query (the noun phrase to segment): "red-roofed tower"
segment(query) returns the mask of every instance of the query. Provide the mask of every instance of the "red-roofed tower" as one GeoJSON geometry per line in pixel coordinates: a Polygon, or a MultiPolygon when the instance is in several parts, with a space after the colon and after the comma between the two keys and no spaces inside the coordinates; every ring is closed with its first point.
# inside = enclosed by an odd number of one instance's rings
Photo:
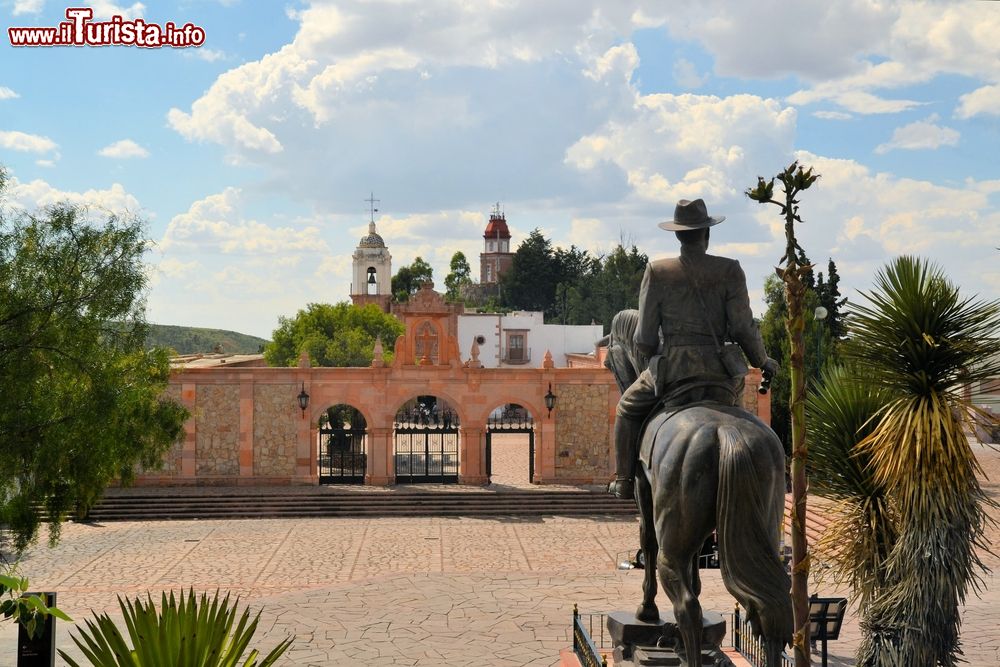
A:
{"type": "Polygon", "coordinates": [[[513,259],[513,254],[510,250],[510,242],[511,236],[502,210],[498,201],[494,208],[484,233],[484,251],[480,256],[480,285],[496,285],[503,274],[510,269],[513,259]]]}

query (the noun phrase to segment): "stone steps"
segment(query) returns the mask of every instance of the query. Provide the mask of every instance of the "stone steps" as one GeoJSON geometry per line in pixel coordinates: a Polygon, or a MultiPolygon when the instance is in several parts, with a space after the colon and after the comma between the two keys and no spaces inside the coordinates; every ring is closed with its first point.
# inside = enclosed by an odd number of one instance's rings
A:
{"type": "Polygon", "coordinates": [[[249,492],[234,491],[230,493],[184,493],[161,495],[119,493],[105,498],[91,510],[88,520],[98,521],[312,517],[479,516],[636,516],[636,510],[633,501],[620,501],[604,493],[527,491],[498,493],[428,492],[375,493],[371,492],[262,494],[249,492]]]}

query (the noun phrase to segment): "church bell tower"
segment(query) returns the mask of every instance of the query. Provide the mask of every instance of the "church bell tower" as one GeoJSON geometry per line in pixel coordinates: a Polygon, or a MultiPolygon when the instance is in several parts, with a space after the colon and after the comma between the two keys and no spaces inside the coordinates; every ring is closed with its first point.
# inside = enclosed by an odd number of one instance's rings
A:
{"type": "Polygon", "coordinates": [[[496,285],[503,274],[512,266],[513,254],[509,249],[511,236],[502,210],[498,201],[494,208],[484,233],[484,251],[480,256],[480,285],[496,285]]]}
{"type": "Polygon", "coordinates": [[[377,232],[373,214],[379,210],[373,206],[377,201],[372,194],[369,200],[370,214],[368,233],[361,240],[353,255],[353,269],[351,289],[351,299],[355,305],[363,306],[369,303],[375,303],[385,312],[389,313],[391,298],[391,256],[381,236],[377,232]]]}

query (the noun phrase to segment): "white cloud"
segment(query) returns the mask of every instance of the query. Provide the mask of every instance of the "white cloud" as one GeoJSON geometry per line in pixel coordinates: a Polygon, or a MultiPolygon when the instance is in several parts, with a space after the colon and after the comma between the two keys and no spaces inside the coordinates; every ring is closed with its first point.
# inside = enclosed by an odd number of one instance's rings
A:
{"type": "Polygon", "coordinates": [[[0,86],[0,100],[15,99],[20,97],[20,95],[8,87],[0,86]]]}
{"type": "MultiPolygon", "coordinates": [[[[431,80],[435,71],[444,67],[468,67],[491,70],[552,57],[569,58],[589,63],[597,76],[601,67],[621,66],[620,58],[629,59],[628,45],[607,51],[614,37],[629,33],[635,21],[636,0],[608,5],[597,0],[574,2],[567,0],[552,3],[500,2],[472,6],[458,0],[434,0],[395,8],[387,13],[381,5],[357,0],[339,3],[315,2],[288,15],[301,24],[293,41],[274,53],[223,74],[188,111],[174,108],[168,113],[168,124],[190,140],[217,142],[250,159],[284,150],[283,132],[299,125],[301,111],[316,124],[328,123],[365,105],[379,105],[384,96],[371,91],[396,74],[408,83],[431,80]],[[601,65],[601,53],[613,60],[601,65]]],[[[419,114],[419,107],[411,106],[405,112],[419,114]]]]}
{"type": "Polygon", "coordinates": [[[26,14],[37,14],[41,12],[44,6],[44,0],[15,0],[12,13],[15,16],[26,14]]]}
{"type": "Polygon", "coordinates": [[[301,228],[285,227],[275,227],[244,217],[242,212],[241,189],[229,187],[220,193],[209,196],[192,204],[187,212],[175,216],[168,225],[161,244],[162,250],[175,252],[261,255],[278,255],[290,253],[320,254],[329,250],[317,227],[312,225],[301,228]]]}
{"type": "Polygon", "coordinates": [[[784,108],[775,101],[748,95],[721,98],[710,96],[657,94],[637,97],[631,116],[613,119],[597,132],[583,137],[566,151],[566,162],[582,170],[591,170],[603,163],[612,164],[622,170],[634,194],[641,199],[672,206],[678,199],[702,197],[714,202],[739,198],[746,184],[755,176],[754,165],[764,162],[783,163],[792,151],[796,115],[794,109],[784,108]]]}
{"type": "Polygon", "coordinates": [[[889,99],[878,96],[866,91],[852,88],[849,84],[832,83],[818,86],[811,90],[799,91],[788,96],[786,100],[789,104],[802,105],[824,101],[829,101],[839,105],[848,111],[861,115],[898,113],[912,109],[922,105],[918,101],[902,99],[889,99]]]}
{"type": "Polygon", "coordinates": [[[595,81],[601,81],[614,74],[622,77],[628,82],[639,63],[638,53],[632,42],[612,47],[599,57],[595,59],[589,68],[584,71],[584,75],[595,81]]]}
{"type": "Polygon", "coordinates": [[[967,119],[977,115],[1000,115],[1000,84],[981,87],[970,93],[961,96],[955,114],[957,118],[967,119]]]}
{"type": "Polygon", "coordinates": [[[812,114],[815,117],[826,120],[848,120],[854,118],[851,114],[843,112],[833,111],[817,111],[812,114]]]}
{"type": "Polygon", "coordinates": [[[959,132],[951,128],[944,127],[934,124],[939,118],[934,114],[921,121],[917,121],[895,129],[891,140],[876,147],[875,152],[881,154],[897,149],[913,150],[922,149],[934,149],[944,146],[956,146],[960,137],[959,132]]]}
{"type": "Polygon", "coordinates": [[[145,158],[149,156],[149,152],[131,139],[124,139],[115,142],[99,150],[98,155],[105,157],[118,159],[141,158],[145,158]]]}
{"type": "MultiPolygon", "coordinates": [[[[985,2],[956,3],[928,2],[917,3],[897,1],[874,4],[889,21],[879,26],[883,36],[868,36],[865,43],[853,54],[858,66],[837,76],[805,77],[818,82],[788,97],[789,104],[807,104],[823,101],[834,102],[855,113],[894,113],[913,108],[917,103],[912,100],[886,99],[874,91],[895,89],[927,82],[942,74],[955,74],[996,83],[997,63],[1000,59],[1000,44],[994,36],[1000,32],[1000,4],[985,2]]],[[[800,32],[811,39],[817,32],[808,30],[800,32]]],[[[867,27],[857,24],[863,35],[867,27]]],[[[974,97],[970,102],[976,109],[974,97]]]]}
{"type": "Polygon", "coordinates": [[[899,13],[894,2],[870,2],[866,0],[842,0],[838,2],[785,2],[781,0],[763,0],[752,3],[734,3],[727,0],[708,0],[703,2],[680,4],[672,10],[669,25],[672,36],[686,41],[697,40],[711,53],[715,61],[715,73],[724,76],[771,78],[794,74],[807,80],[821,80],[851,75],[863,67],[864,56],[881,45],[899,13]]]}
{"type": "Polygon", "coordinates": [[[18,131],[0,131],[0,147],[22,152],[45,153],[55,150],[58,146],[55,142],[48,138],[43,136],[30,134],[18,131]]]}
{"type": "Polygon", "coordinates": [[[57,189],[45,181],[38,179],[23,183],[15,177],[10,177],[6,194],[7,203],[18,209],[30,211],[58,204],[68,204],[89,208],[94,213],[109,213],[119,215],[139,212],[141,208],[138,200],[120,184],[115,183],[106,189],[91,189],[83,192],[65,191],[57,189]]]}

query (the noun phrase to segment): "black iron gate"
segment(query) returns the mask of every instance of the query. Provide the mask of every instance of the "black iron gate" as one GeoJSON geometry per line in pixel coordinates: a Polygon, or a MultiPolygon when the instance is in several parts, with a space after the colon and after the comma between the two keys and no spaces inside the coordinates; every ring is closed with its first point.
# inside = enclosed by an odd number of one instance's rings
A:
{"type": "Polygon", "coordinates": [[[366,429],[351,429],[323,427],[319,429],[319,484],[363,484],[367,464],[366,447],[366,429]]]}
{"type": "Polygon", "coordinates": [[[394,428],[394,450],[396,483],[457,483],[459,467],[459,426],[457,418],[448,410],[443,414],[420,412],[410,415],[398,416],[394,428]]]}
{"type": "Polygon", "coordinates": [[[529,444],[529,470],[528,481],[533,483],[534,473],[535,447],[533,418],[524,409],[517,406],[506,406],[502,410],[495,412],[488,417],[486,433],[486,476],[492,475],[492,433],[523,433],[528,434],[529,444]]]}

